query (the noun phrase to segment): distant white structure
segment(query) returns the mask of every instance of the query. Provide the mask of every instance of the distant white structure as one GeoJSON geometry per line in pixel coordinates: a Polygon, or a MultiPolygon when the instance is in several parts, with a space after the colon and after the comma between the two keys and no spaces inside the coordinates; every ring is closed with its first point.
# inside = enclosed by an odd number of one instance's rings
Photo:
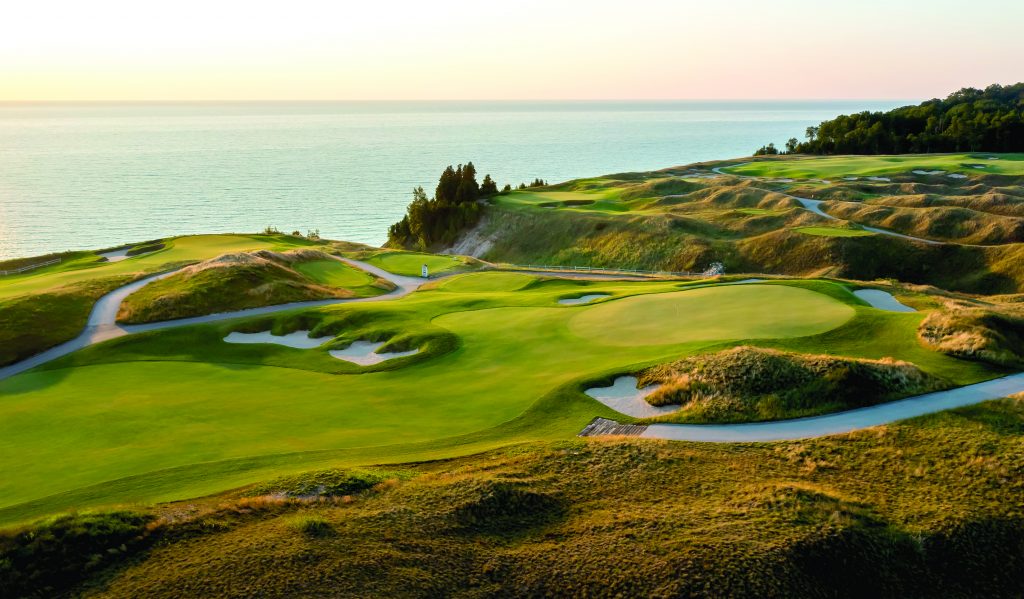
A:
{"type": "Polygon", "coordinates": [[[421,267],[421,274],[422,278],[429,278],[429,274],[428,267],[425,263],[421,267]]]}
{"type": "Polygon", "coordinates": [[[719,276],[725,273],[725,269],[724,265],[720,262],[714,262],[709,266],[707,270],[703,272],[703,276],[719,276]]]}

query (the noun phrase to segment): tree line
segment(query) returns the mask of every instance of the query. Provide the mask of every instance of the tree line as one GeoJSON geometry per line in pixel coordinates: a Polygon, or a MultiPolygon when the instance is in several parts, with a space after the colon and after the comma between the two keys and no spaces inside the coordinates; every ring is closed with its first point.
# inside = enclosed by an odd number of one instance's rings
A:
{"type": "MultiPolygon", "coordinates": [[[[476,179],[476,169],[471,161],[464,165],[448,166],[442,173],[431,199],[421,185],[413,190],[413,198],[403,219],[389,227],[387,246],[392,247],[423,250],[452,244],[461,231],[476,224],[480,219],[481,200],[511,192],[513,187],[507,184],[499,191],[497,184],[488,173],[480,184],[476,179]]],[[[519,189],[544,186],[546,182],[538,178],[528,186],[524,183],[519,184],[519,189]]]]}
{"type": "Polygon", "coordinates": [[[880,154],[966,152],[1024,152],[1024,82],[1007,86],[993,84],[984,89],[964,88],[943,99],[934,99],[915,105],[901,107],[885,112],[864,112],[840,116],[806,129],[803,143],[792,137],[782,151],[770,143],[757,150],[754,155],[767,155],[784,153],[829,154],[880,154]]]}

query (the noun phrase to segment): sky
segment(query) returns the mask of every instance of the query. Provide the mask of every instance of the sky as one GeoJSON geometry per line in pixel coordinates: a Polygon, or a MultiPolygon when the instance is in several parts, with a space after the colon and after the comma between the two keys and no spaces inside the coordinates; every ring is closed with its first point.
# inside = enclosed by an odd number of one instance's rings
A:
{"type": "Polygon", "coordinates": [[[847,2],[819,0],[731,0],[727,2],[676,0],[525,0],[521,1],[261,0],[35,0],[6,2],[0,14],[0,101],[199,100],[631,99],[904,99],[940,97],[962,87],[1024,81],[1024,0],[996,0],[976,4],[944,0],[862,0],[847,2]]]}

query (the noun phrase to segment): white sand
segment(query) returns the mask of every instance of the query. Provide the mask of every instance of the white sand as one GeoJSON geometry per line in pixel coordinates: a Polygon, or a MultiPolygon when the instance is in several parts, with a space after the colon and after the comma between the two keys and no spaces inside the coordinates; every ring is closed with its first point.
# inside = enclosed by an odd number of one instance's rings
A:
{"type": "Polygon", "coordinates": [[[879,177],[874,176],[870,177],[867,177],[868,180],[886,182],[891,182],[891,179],[887,177],[879,177]]]}
{"type": "Polygon", "coordinates": [[[978,169],[984,169],[988,167],[985,165],[973,165],[973,168],[978,169]]]}
{"type": "Polygon", "coordinates": [[[946,172],[942,170],[934,170],[930,171],[920,170],[913,170],[912,173],[920,175],[937,175],[946,172]]]}
{"type": "Polygon", "coordinates": [[[966,179],[967,175],[955,173],[947,175],[949,178],[960,179],[966,179]]]}
{"type": "Polygon", "coordinates": [[[989,157],[986,159],[991,160],[999,160],[999,157],[989,157]]]}
{"type": "Polygon", "coordinates": [[[844,177],[844,180],[849,181],[855,181],[859,179],[859,177],[851,176],[849,177],[844,177]]]}
{"type": "Polygon", "coordinates": [[[342,350],[332,350],[328,352],[332,357],[364,366],[374,365],[391,359],[414,355],[420,352],[419,348],[413,350],[402,352],[394,352],[377,353],[375,352],[385,344],[381,342],[355,341],[348,347],[342,350]]]}
{"type": "Polygon", "coordinates": [[[898,312],[915,312],[916,310],[899,302],[896,298],[886,291],[874,289],[862,289],[862,290],[853,291],[854,295],[870,304],[874,308],[887,311],[898,312]]]}
{"type": "Polygon", "coordinates": [[[794,179],[788,178],[779,178],[781,179],[777,179],[768,181],[768,182],[773,183],[790,183],[794,182],[794,179]]]}
{"type": "Polygon", "coordinates": [[[132,248],[124,248],[124,249],[112,251],[110,252],[100,253],[99,256],[106,258],[108,262],[119,262],[128,258],[127,252],[132,248]]]}
{"type": "Polygon", "coordinates": [[[576,298],[571,298],[559,299],[558,303],[562,305],[576,305],[585,304],[595,300],[611,296],[608,294],[589,294],[576,298]]]}
{"type": "Polygon", "coordinates": [[[614,410],[630,416],[639,418],[656,416],[676,411],[681,407],[677,405],[661,406],[652,406],[643,399],[658,389],[661,385],[650,385],[642,389],[638,389],[636,376],[620,376],[614,381],[612,386],[608,387],[586,389],[586,394],[614,410]]]}
{"type": "Polygon", "coordinates": [[[308,330],[300,330],[284,335],[276,336],[267,331],[256,333],[247,333],[233,332],[224,338],[224,342],[245,344],[262,343],[271,343],[299,349],[309,349],[321,346],[332,337],[330,336],[311,338],[308,330]]]}

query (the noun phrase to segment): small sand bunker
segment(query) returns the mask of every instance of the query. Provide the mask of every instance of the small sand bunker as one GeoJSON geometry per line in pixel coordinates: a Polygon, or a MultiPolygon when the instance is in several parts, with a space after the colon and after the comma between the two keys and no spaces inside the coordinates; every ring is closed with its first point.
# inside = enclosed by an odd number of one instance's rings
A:
{"type": "Polygon", "coordinates": [[[824,179],[820,179],[817,181],[823,184],[831,184],[831,181],[829,180],[824,179]]]}
{"type": "Polygon", "coordinates": [[[985,165],[972,165],[972,168],[979,169],[984,169],[988,167],[985,165]]]}
{"type": "Polygon", "coordinates": [[[109,252],[101,253],[98,255],[107,259],[108,262],[118,262],[126,259],[130,257],[127,254],[131,247],[109,252]]]}
{"type": "Polygon", "coordinates": [[[794,182],[794,179],[790,178],[778,178],[780,179],[776,179],[768,181],[768,182],[773,183],[790,183],[794,182]]]}
{"type": "Polygon", "coordinates": [[[942,170],[934,170],[930,171],[922,170],[913,170],[912,173],[920,175],[938,175],[946,172],[942,170]]]}
{"type": "Polygon", "coordinates": [[[949,178],[960,179],[966,179],[967,175],[955,173],[947,175],[949,178]]]}
{"type": "Polygon", "coordinates": [[[847,181],[855,181],[859,179],[859,177],[854,176],[851,176],[847,177],[842,178],[847,181]]]}
{"type": "Polygon", "coordinates": [[[298,349],[310,349],[321,346],[332,337],[328,336],[311,338],[308,330],[299,330],[283,335],[274,335],[269,331],[254,333],[247,333],[233,332],[224,338],[224,342],[242,344],[265,343],[277,344],[298,349]]]}
{"type": "Polygon", "coordinates": [[[887,177],[881,177],[874,176],[870,177],[867,177],[868,180],[884,182],[891,182],[891,179],[887,177]]]}
{"type": "Polygon", "coordinates": [[[885,291],[874,289],[861,289],[853,292],[855,296],[865,301],[875,308],[882,310],[896,312],[915,312],[916,310],[899,302],[896,298],[889,293],[885,291]]]}
{"type": "Polygon", "coordinates": [[[586,394],[612,409],[624,414],[637,418],[652,417],[676,411],[681,407],[677,405],[661,406],[654,406],[648,403],[644,398],[657,390],[661,385],[650,385],[642,389],[637,388],[638,378],[631,376],[619,376],[610,387],[598,387],[587,389],[586,394]]]}
{"type": "Polygon", "coordinates": [[[989,157],[986,159],[991,160],[999,160],[999,157],[989,157]]]}
{"type": "Polygon", "coordinates": [[[559,299],[558,303],[562,305],[577,305],[589,303],[595,300],[611,296],[608,294],[589,294],[574,298],[559,299]]]}
{"type": "Polygon", "coordinates": [[[419,348],[410,351],[377,353],[377,350],[383,346],[384,342],[355,341],[348,347],[342,350],[332,350],[328,352],[332,357],[364,366],[374,365],[389,360],[396,358],[414,355],[420,352],[419,348]]]}

